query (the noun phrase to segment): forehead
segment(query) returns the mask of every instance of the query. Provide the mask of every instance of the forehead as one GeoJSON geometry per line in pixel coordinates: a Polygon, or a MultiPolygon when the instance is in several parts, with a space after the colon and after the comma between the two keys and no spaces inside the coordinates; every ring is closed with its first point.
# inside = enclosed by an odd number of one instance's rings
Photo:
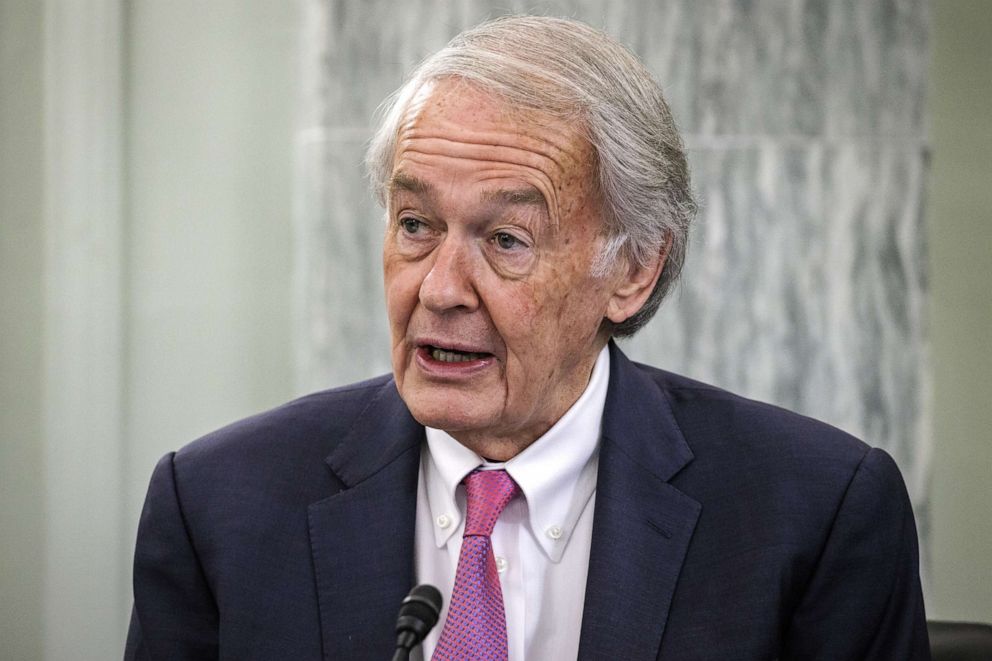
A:
{"type": "Polygon", "coordinates": [[[544,177],[558,190],[571,186],[589,187],[595,172],[595,151],[574,123],[532,108],[516,108],[495,94],[463,79],[443,79],[424,83],[411,98],[398,129],[393,168],[395,173],[407,161],[417,162],[420,155],[439,156],[492,165],[498,163],[529,170],[535,175],[544,177]]]}

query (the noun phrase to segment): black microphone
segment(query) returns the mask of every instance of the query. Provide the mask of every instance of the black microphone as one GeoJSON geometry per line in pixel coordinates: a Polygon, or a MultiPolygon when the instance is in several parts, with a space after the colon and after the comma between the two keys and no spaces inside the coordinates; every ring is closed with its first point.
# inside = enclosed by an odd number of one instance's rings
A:
{"type": "Polygon", "coordinates": [[[397,641],[393,661],[403,661],[409,658],[409,654],[412,648],[421,642],[438,621],[442,604],[442,597],[439,591],[434,586],[427,584],[415,586],[403,601],[401,605],[396,625],[397,641]]]}

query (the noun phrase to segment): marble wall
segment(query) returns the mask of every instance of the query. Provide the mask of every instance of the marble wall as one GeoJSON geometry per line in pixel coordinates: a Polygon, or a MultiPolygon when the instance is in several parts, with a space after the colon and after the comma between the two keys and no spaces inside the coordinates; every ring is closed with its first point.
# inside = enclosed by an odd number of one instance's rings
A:
{"type": "Polygon", "coordinates": [[[892,452],[903,469],[926,537],[926,489],[930,447],[925,310],[927,299],[924,221],[928,159],[924,103],[930,11],[925,0],[674,0],[534,2],[307,0],[304,24],[304,79],[297,147],[295,330],[297,388],[302,391],[341,383],[389,370],[387,332],[379,269],[382,216],[367,191],[360,162],[374,109],[414,64],[463,28],[503,11],[530,11],[581,18],[619,37],[641,56],[661,81],[686,139],[701,208],[682,285],[663,306],[657,318],[625,347],[633,357],[824,419],[892,452]]]}

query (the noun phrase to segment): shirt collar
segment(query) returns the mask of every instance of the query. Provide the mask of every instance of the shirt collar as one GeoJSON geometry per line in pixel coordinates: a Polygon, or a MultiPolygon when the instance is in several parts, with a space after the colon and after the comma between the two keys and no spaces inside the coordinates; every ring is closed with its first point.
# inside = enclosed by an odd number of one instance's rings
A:
{"type": "Polygon", "coordinates": [[[580,516],[595,491],[601,424],[609,381],[610,361],[608,348],[604,347],[598,356],[585,391],[566,413],[542,436],[518,455],[503,464],[489,463],[442,430],[426,428],[427,450],[422,462],[436,543],[440,549],[459,528],[464,507],[464,496],[457,488],[466,475],[477,468],[505,468],[521,489],[527,505],[530,530],[538,543],[553,562],[559,561],[580,516]]]}

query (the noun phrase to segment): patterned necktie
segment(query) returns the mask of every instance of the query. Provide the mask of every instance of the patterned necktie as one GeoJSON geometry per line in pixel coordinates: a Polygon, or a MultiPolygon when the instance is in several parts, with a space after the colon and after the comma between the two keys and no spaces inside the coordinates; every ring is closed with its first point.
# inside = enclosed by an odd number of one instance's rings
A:
{"type": "Polygon", "coordinates": [[[467,513],[463,539],[457,567],[454,586],[446,620],[433,656],[433,661],[488,660],[506,660],[508,653],[505,614],[501,589],[490,538],[495,522],[506,505],[520,489],[504,470],[474,471],[465,478],[467,498],[467,513]]]}

